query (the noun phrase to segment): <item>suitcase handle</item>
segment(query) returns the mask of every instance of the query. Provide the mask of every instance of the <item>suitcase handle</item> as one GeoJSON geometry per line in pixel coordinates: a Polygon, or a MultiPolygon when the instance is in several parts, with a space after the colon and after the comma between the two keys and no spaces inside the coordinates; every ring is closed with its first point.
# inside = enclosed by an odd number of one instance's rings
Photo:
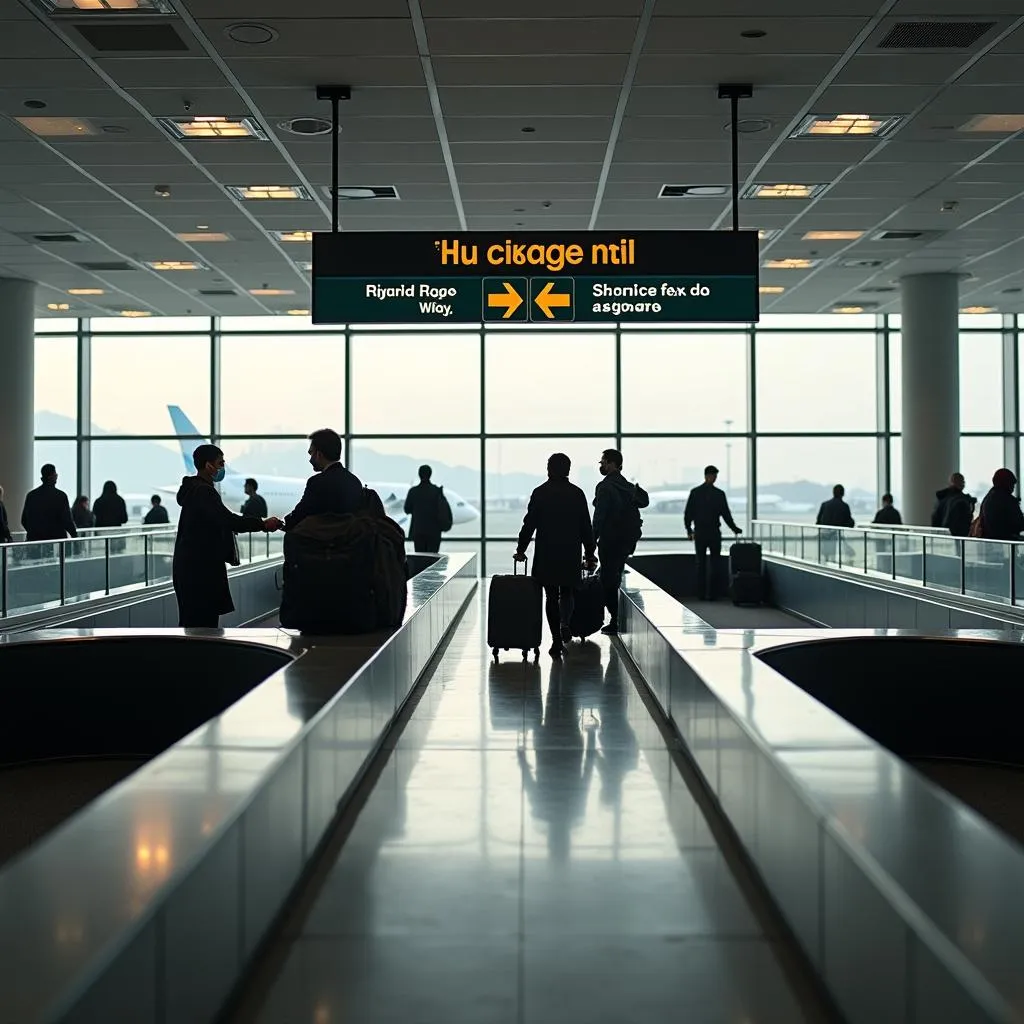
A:
{"type": "MultiPolygon", "coordinates": [[[[518,575],[518,567],[520,563],[517,560],[513,560],[513,575],[518,575]]],[[[524,575],[528,575],[528,558],[524,558],[522,563],[524,567],[524,575]]]]}

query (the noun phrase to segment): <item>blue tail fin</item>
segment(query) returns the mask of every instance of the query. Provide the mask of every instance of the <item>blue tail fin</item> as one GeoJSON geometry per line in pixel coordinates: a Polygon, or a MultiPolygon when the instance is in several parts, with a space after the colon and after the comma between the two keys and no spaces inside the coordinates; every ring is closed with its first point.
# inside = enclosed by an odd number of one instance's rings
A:
{"type": "Polygon", "coordinates": [[[175,434],[180,438],[179,443],[180,452],[185,466],[186,473],[191,474],[195,469],[192,457],[192,452],[204,439],[201,433],[179,406],[175,405],[168,405],[168,410],[175,434]]]}

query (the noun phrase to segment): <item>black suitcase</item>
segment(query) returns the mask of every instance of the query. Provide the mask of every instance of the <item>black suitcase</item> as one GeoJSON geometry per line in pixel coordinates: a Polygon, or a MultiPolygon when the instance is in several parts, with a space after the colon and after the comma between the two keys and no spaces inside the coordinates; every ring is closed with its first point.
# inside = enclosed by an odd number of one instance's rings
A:
{"type": "Polygon", "coordinates": [[[753,573],[760,574],[762,570],[762,549],[760,544],[755,542],[736,542],[731,545],[729,551],[729,573],[731,578],[740,573],[753,573]]]}
{"type": "Polygon", "coordinates": [[[575,591],[573,613],[570,620],[570,630],[572,636],[578,637],[582,640],[599,631],[603,625],[605,612],[604,593],[599,576],[595,574],[585,574],[575,591]]]}
{"type": "Polygon", "coordinates": [[[764,603],[766,595],[766,578],[762,572],[738,572],[731,576],[730,589],[730,597],[735,605],[745,605],[756,606],[764,603]]]}
{"type": "Polygon", "coordinates": [[[281,606],[279,617],[280,625],[314,635],[369,633],[376,628],[376,612],[373,599],[374,550],[372,545],[343,546],[333,543],[325,543],[310,537],[290,533],[285,536],[281,606]]]}
{"type": "Polygon", "coordinates": [[[518,563],[514,563],[514,573],[510,575],[497,575],[492,578],[489,587],[487,633],[487,644],[491,649],[497,663],[500,650],[520,649],[525,661],[531,648],[539,658],[542,635],[542,611],[541,588],[526,571],[521,575],[517,573],[518,563]]]}

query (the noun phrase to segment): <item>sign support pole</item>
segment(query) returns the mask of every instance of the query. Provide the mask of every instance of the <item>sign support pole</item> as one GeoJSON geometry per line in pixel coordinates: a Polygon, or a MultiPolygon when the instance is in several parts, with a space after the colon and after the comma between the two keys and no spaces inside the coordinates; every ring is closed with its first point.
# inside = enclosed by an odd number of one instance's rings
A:
{"type": "Polygon", "coordinates": [[[739,231],[739,141],[738,117],[739,99],[752,98],[753,88],[751,84],[720,84],[718,88],[718,95],[720,99],[730,99],[731,120],[732,202],[732,231],[739,231]]]}
{"type": "Polygon", "coordinates": [[[331,102],[332,116],[332,160],[331,205],[332,233],[339,233],[339,159],[340,137],[340,113],[339,109],[340,101],[350,99],[351,93],[350,87],[346,85],[336,85],[334,86],[317,86],[316,93],[318,99],[322,100],[326,99],[331,102]]]}

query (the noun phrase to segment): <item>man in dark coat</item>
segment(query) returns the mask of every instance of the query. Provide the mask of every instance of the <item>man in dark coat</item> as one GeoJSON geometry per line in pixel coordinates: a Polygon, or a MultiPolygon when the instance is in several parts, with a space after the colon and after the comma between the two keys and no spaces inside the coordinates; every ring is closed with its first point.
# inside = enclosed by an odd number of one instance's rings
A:
{"type": "Polygon", "coordinates": [[[169,516],[166,508],[163,506],[161,497],[158,495],[151,495],[151,507],[147,512],[143,518],[143,525],[165,525],[169,523],[169,516]]]}
{"type": "Polygon", "coordinates": [[[41,485],[30,492],[25,499],[21,520],[28,541],[62,540],[69,536],[77,538],[77,529],[73,520],[67,494],[56,487],[58,475],[53,464],[45,464],[41,469],[41,485]]]}
{"type": "MultiPolygon", "coordinates": [[[[823,526],[853,528],[855,525],[849,505],[844,501],[845,489],[840,483],[833,487],[833,497],[821,504],[816,519],[816,525],[823,526]]],[[[822,531],[821,538],[825,559],[838,559],[841,534],[837,531],[822,531]]],[[[848,558],[853,556],[853,549],[847,542],[842,541],[844,553],[848,558]]]]}
{"type": "Polygon", "coordinates": [[[876,525],[902,525],[902,518],[900,513],[894,506],[893,496],[888,493],[882,495],[881,506],[875,515],[872,522],[876,525]]]}
{"type": "Polygon", "coordinates": [[[92,510],[95,517],[95,526],[113,528],[124,526],[128,521],[128,514],[124,499],[118,494],[116,482],[109,480],[104,483],[101,495],[94,500],[92,510]]]}
{"type": "Polygon", "coordinates": [[[253,478],[247,478],[244,483],[244,491],[247,497],[240,510],[242,515],[263,520],[268,517],[268,509],[266,501],[258,492],[258,481],[253,478]]]}
{"type": "Polygon", "coordinates": [[[173,555],[172,578],[179,609],[179,626],[217,628],[220,616],[234,610],[227,577],[227,563],[236,564],[234,533],[277,530],[281,523],[276,518],[263,521],[234,514],[225,507],[214,484],[223,479],[225,471],[223,451],[211,444],[202,444],[193,451],[193,462],[197,470],[196,476],[184,477],[177,493],[177,501],[181,508],[173,555]]]}
{"type": "Polygon", "coordinates": [[[359,479],[341,464],[342,444],[340,436],[333,430],[326,428],[312,432],[308,452],[310,464],[316,472],[307,482],[303,495],[293,511],[283,520],[283,530],[293,530],[305,517],[329,513],[340,514],[357,514],[363,506],[363,488],[359,479]]]}
{"type": "Polygon", "coordinates": [[[568,480],[571,464],[569,457],[557,452],[548,458],[548,481],[533,491],[519,536],[515,561],[525,561],[527,548],[536,533],[532,576],[544,589],[546,615],[553,641],[549,652],[554,659],[562,657],[565,642],[570,638],[569,626],[574,604],[574,589],[580,580],[581,554],[585,556],[587,566],[592,569],[597,565],[594,555],[595,544],[587,498],[583,491],[568,480]]]}
{"type": "Polygon", "coordinates": [[[720,524],[723,519],[736,536],[742,532],[733,520],[725,492],[715,486],[719,471],[713,464],[704,469],[704,483],[691,491],[684,512],[684,523],[688,538],[693,540],[696,560],[696,576],[697,596],[699,600],[714,600],[715,583],[718,563],[721,553],[722,541],[720,524]]]}
{"type": "Polygon", "coordinates": [[[443,518],[450,520],[450,508],[446,518],[442,513],[444,498],[442,489],[431,482],[432,468],[428,465],[421,465],[418,472],[420,483],[409,489],[404,505],[404,512],[411,517],[409,532],[416,552],[439,553],[444,526],[443,518]]]}
{"type": "Polygon", "coordinates": [[[1021,509],[1021,499],[1013,493],[1017,482],[1015,474],[1009,468],[1001,468],[993,475],[991,488],[982,502],[980,513],[981,523],[981,534],[983,538],[995,540],[1020,540],[1024,527],[1024,514],[1021,509]]]}
{"type": "Polygon", "coordinates": [[[961,537],[968,536],[977,499],[965,491],[965,478],[958,471],[950,475],[949,486],[936,492],[936,502],[932,514],[931,523],[932,527],[948,529],[951,535],[961,537]]]}

